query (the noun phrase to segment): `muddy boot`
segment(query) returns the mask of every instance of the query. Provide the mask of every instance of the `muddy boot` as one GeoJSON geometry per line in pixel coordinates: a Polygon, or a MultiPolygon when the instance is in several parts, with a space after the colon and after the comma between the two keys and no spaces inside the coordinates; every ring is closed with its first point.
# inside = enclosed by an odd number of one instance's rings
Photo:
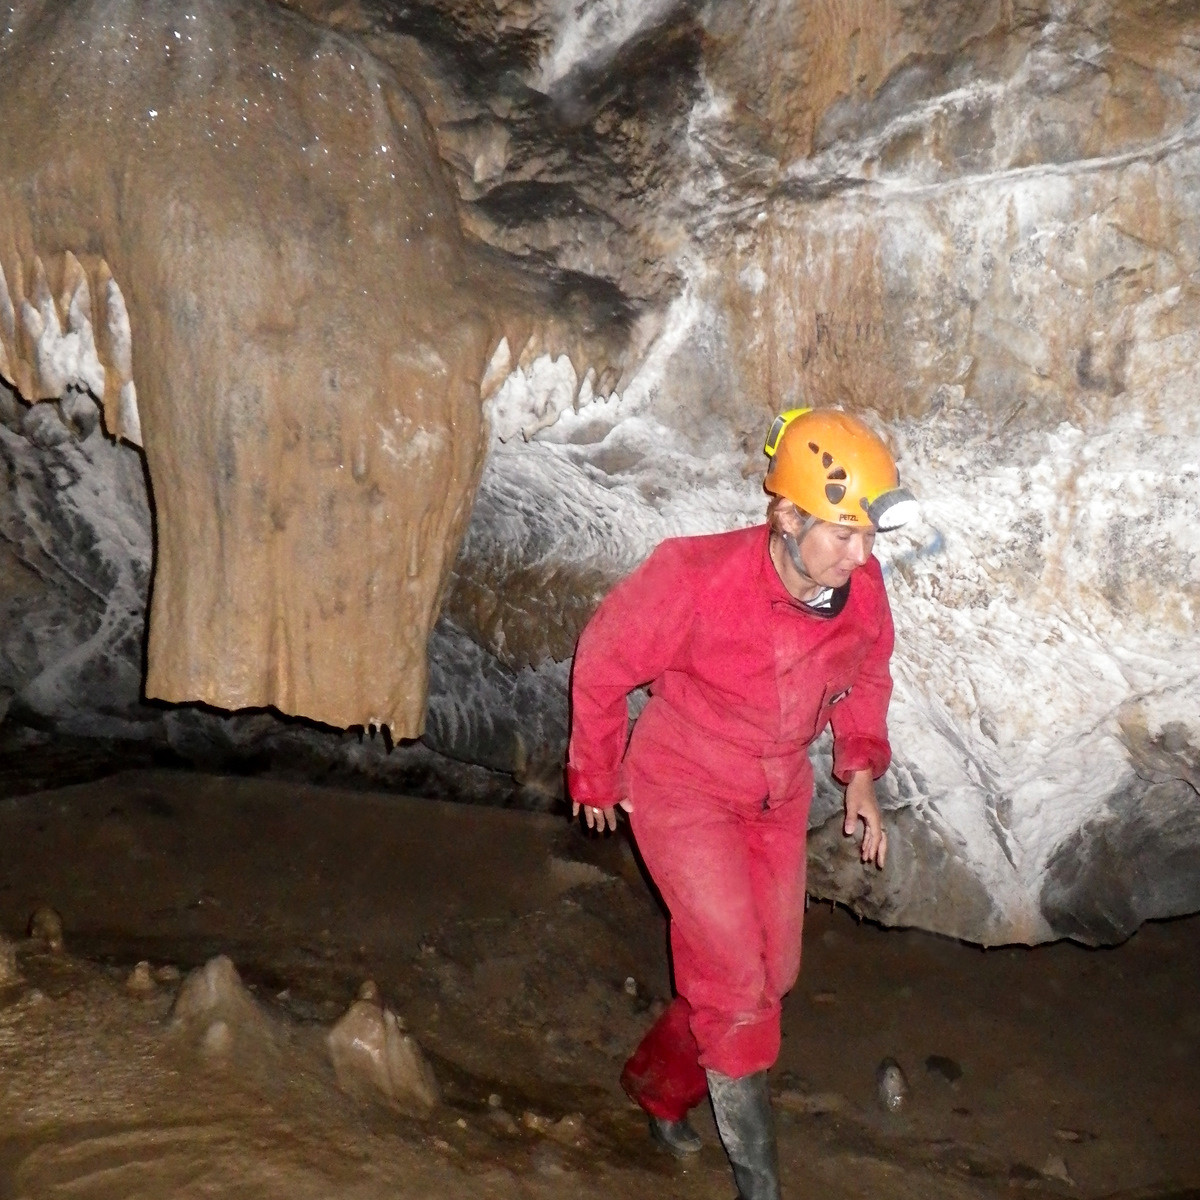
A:
{"type": "Polygon", "coordinates": [[[707,1076],[714,1113],[722,1142],[730,1160],[740,1200],[780,1200],[780,1190],[776,1141],[766,1071],[734,1079],[709,1069],[707,1076]]]}
{"type": "Polygon", "coordinates": [[[699,1135],[686,1119],[671,1121],[651,1115],[649,1119],[650,1133],[655,1141],[677,1157],[683,1158],[698,1153],[702,1148],[703,1143],[699,1135]]]}

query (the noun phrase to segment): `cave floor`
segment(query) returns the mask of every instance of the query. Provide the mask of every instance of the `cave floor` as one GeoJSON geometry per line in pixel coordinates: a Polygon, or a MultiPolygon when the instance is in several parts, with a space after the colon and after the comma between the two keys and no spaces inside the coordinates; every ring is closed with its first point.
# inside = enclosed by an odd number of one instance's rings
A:
{"type": "MultiPolygon", "coordinates": [[[[590,838],[554,817],[253,779],[141,770],[67,788],[0,800],[0,930],[22,940],[31,911],[50,903],[63,917],[66,953],[18,941],[19,983],[0,988],[0,1200],[22,1197],[610,1197],[727,1200],[733,1187],[707,1111],[697,1114],[706,1149],[684,1164],[651,1147],[641,1118],[616,1085],[621,1062],[668,994],[664,921],[623,837],[590,838]],[[424,1121],[340,1093],[323,1049],[324,1034],[369,976],[427,1051],[445,1093],[442,1105],[424,1121]],[[178,981],[164,977],[149,995],[134,996],[124,982],[138,959],[187,971],[219,952],[231,956],[278,1036],[257,1050],[252,1039],[218,1062],[176,1036],[168,1019],[178,981]]],[[[802,979],[786,1003],[783,1054],[774,1075],[786,1196],[935,1198],[1025,1195],[1200,1197],[1200,919],[1149,925],[1121,948],[1094,952],[1070,945],[984,951],[918,932],[877,930],[823,904],[809,911],[802,979]],[[912,1093],[899,1113],[884,1113],[875,1099],[875,1068],[888,1055],[903,1065],[912,1093]]]]}

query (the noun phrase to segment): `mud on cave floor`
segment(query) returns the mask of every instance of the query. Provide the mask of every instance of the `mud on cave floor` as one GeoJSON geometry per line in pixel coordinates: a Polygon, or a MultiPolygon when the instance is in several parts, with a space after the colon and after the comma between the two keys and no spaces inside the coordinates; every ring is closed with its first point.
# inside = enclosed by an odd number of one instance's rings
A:
{"type": "MultiPolygon", "coordinates": [[[[97,782],[0,801],[0,930],[19,939],[35,907],[51,903],[64,918],[66,954],[17,941],[18,983],[0,987],[0,1199],[68,1195],[86,1198],[188,1196],[597,1197],[729,1199],[732,1184],[707,1111],[697,1114],[706,1149],[686,1164],[655,1150],[616,1080],[623,1059],[669,994],[663,919],[623,838],[591,839],[554,817],[266,781],[136,770],[97,782]],[[445,1100],[424,1122],[338,1091],[322,1038],[370,976],[431,1057],[445,1100]],[[147,998],[131,995],[124,981],[138,959],[188,970],[220,952],[233,958],[275,1032],[249,1035],[220,1067],[174,1035],[168,1018],[178,983],[168,972],[147,998]]],[[[1200,1196],[1200,1013],[1200,919],[1148,926],[1117,950],[1089,951],[1070,945],[985,951],[911,931],[880,931],[824,904],[809,909],[802,980],[785,1004],[785,1042],[773,1079],[788,1197],[1200,1196]],[[875,1067],[890,1055],[906,1070],[912,1094],[899,1114],[884,1113],[875,1099],[875,1067]]]]}

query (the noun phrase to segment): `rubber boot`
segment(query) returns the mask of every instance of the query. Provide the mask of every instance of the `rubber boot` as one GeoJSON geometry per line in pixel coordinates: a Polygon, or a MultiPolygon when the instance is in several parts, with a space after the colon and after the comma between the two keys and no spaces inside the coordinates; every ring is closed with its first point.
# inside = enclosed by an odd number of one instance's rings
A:
{"type": "Polygon", "coordinates": [[[649,1119],[649,1128],[653,1140],[677,1157],[683,1158],[699,1153],[703,1147],[702,1139],[686,1118],[678,1120],[669,1120],[651,1115],[649,1119]]]}
{"type": "Polygon", "coordinates": [[[777,1149],[766,1071],[739,1078],[731,1078],[709,1069],[707,1078],[718,1130],[731,1164],[740,1200],[780,1200],[780,1191],[777,1149]]]}

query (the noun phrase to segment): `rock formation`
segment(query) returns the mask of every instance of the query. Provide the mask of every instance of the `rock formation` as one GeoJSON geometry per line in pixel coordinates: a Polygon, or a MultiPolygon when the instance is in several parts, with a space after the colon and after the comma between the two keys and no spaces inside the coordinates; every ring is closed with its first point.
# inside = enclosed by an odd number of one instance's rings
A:
{"type": "Polygon", "coordinates": [[[48,906],[41,906],[32,914],[28,924],[28,934],[31,941],[51,953],[60,954],[64,951],[64,932],[62,919],[56,911],[48,906]]]}
{"type": "Polygon", "coordinates": [[[415,1115],[427,1115],[440,1102],[440,1093],[435,1076],[419,1045],[394,1012],[369,998],[358,998],[329,1033],[326,1042],[339,1084],[347,1092],[367,1099],[379,1100],[415,1115]]]}
{"type": "Polygon", "coordinates": [[[147,693],[232,707],[266,704],[340,725],[382,721],[440,751],[554,792],[565,739],[567,674],[574,637],[601,594],[665,535],[721,529],[761,518],[761,435],[772,412],[800,400],[865,409],[892,439],[925,521],[879,543],[898,625],[893,768],[883,786],[896,835],[891,868],[865,876],[831,819],[839,799],[826,778],[814,806],[810,886],[873,917],[981,941],[1120,940],[1145,919],[1200,909],[1200,637],[1200,419],[1194,399],[1200,268],[1200,19],[1185,6],[1131,0],[921,5],[899,0],[569,6],[437,0],[415,7],[305,0],[292,8],[208,3],[191,31],[162,13],[115,32],[104,5],[18,6],[0,43],[6,89],[0,99],[0,257],[14,309],[0,308],[1,369],[26,400],[64,396],[57,413],[0,397],[0,449],[12,484],[0,510],[6,553],[23,566],[2,601],[31,631],[3,636],[4,687],[21,719],[133,722],[249,742],[280,736],[269,718],[146,711],[129,694],[150,554],[135,472],[95,433],[72,386],[102,397],[109,430],[143,436],[157,526],[147,693]],[[61,79],[68,40],[90,47],[61,79]]]}
{"type": "Polygon", "coordinates": [[[213,958],[186,976],[172,1005],[168,1030],[174,1041],[188,1054],[197,1054],[200,1060],[217,1069],[233,1068],[248,1075],[268,1076],[284,1066],[284,1058],[291,1050],[291,1032],[286,1025],[264,1009],[245,986],[234,964],[226,955],[213,958]]]}
{"type": "Polygon", "coordinates": [[[208,702],[227,709],[266,705],[335,725],[387,725],[399,737],[419,734],[425,709],[426,641],[469,512],[486,444],[479,389],[498,343],[521,347],[552,299],[465,240],[421,110],[390,69],[354,42],[266,3],[149,6],[135,12],[100,1],[69,6],[22,2],[11,9],[0,45],[4,84],[0,143],[0,371],[29,402],[60,397],[74,384],[101,398],[108,430],[145,448],[155,512],[155,560],[145,690],[150,699],[208,702]]]}

